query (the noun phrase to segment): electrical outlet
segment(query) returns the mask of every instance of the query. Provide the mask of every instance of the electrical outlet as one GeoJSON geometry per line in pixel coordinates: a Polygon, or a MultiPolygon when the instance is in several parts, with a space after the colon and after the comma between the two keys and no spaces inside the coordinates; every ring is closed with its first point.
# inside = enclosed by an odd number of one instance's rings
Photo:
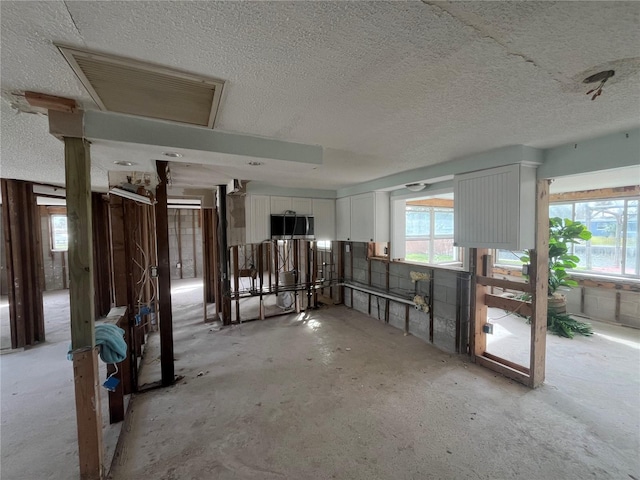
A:
{"type": "Polygon", "coordinates": [[[485,323],[483,326],[483,332],[486,334],[493,334],[493,324],[489,323],[485,323]]]}
{"type": "Polygon", "coordinates": [[[346,253],[350,253],[350,244],[347,243],[345,246],[345,251],[346,253]]]}
{"type": "Polygon", "coordinates": [[[158,267],[156,266],[150,266],[150,274],[151,278],[157,278],[158,276],[158,267]]]}
{"type": "Polygon", "coordinates": [[[180,268],[182,267],[181,263],[177,262],[179,263],[176,263],[176,268],[180,268]]]}

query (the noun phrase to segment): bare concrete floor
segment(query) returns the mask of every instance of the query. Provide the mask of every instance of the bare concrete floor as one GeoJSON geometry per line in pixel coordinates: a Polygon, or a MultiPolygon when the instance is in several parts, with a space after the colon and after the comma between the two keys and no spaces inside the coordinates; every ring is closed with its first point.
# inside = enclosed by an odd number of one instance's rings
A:
{"type": "MultiPolygon", "coordinates": [[[[66,357],[70,339],[69,308],[69,298],[68,291],[45,292],[44,298],[46,342],[29,349],[10,351],[8,308],[6,296],[0,299],[0,324],[3,352],[0,356],[0,479],[5,480],[65,480],[79,478],[77,439],[72,364],[66,357]]],[[[172,296],[175,310],[182,311],[186,302],[191,317],[202,322],[202,281],[198,279],[173,281],[174,289],[172,296]]],[[[105,458],[110,460],[115,449],[122,424],[108,425],[107,392],[101,388],[101,398],[104,428],[105,458]]],[[[102,380],[106,377],[106,366],[99,361],[102,380]]]]}
{"type": "Polygon", "coordinates": [[[176,386],[135,396],[111,473],[112,480],[137,479],[473,479],[635,479],[640,478],[640,376],[637,337],[625,338],[625,332],[591,338],[589,346],[578,338],[549,351],[549,382],[535,392],[468,362],[464,356],[450,356],[394,328],[341,306],[300,315],[292,315],[220,329],[194,321],[187,308],[174,318],[176,373],[185,376],[176,386]]]}

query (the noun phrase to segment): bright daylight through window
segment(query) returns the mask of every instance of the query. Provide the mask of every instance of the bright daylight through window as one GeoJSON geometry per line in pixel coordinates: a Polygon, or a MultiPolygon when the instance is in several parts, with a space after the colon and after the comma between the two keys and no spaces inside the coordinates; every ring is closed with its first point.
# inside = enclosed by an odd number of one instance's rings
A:
{"type": "MultiPolygon", "coordinates": [[[[582,241],[572,246],[571,253],[581,258],[576,271],[594,274],[640,278],[640,259],[638,247],[639,200],[635,198],[613,199],[556,203],[550,205],[549,212],[550,217],[566,218],[583,223],[592,234],[590,241],[582,241]]],[[[519,258],[522,252],[498,250],[495,264],[506,265],[521,265],[519,258]]]]}
{"type": "Polygon", "coordinates": [[[51,251],[67,251],[68,249],[67,217],[64,215],[51,215],[50,219],[51,237],[51,251]]]}
{"type": "Polygon", "coordinates": [[[439,264],[454,263],[460,261],[459,249],[453,246],[454,222],[453,200],[427,199],[428,200],[406,201],[406,250],[405,259],[409,261],[433,264],[439,264]]]}

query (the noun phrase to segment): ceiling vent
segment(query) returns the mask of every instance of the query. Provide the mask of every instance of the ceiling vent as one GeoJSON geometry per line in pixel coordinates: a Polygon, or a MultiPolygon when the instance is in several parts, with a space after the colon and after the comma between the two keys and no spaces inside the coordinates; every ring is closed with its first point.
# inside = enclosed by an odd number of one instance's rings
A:
{"type": "Polygon", "coordinates": [[[224,83],[220,80],[200,77],[171,69],[124,58],[57,45],[59,49],[91,96],[102,110],[190,124],[213,128],[224,83]]]}

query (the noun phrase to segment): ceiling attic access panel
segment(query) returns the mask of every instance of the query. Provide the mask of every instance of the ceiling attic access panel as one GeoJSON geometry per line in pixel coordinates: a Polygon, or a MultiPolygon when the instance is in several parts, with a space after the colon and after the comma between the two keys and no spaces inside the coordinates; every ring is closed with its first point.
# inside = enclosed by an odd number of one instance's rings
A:
{"type": "Polygon", "coordinates": [[[484,170],[454,176],[454,222],[455,226],[454,237],[454,244],[459,247],[517,250],[535,248],[535,208],[536,168],[530,165],[515,164],[502,167],[484,170]]]}
{"type": "Polygon", "coordinates": [[[98,53],[65,46],[57,46],[93,99],[102,110],[213,128],[217,114],[224,82],[217,79],[201,77],[172,69],[125,58],[98,53]]]}

